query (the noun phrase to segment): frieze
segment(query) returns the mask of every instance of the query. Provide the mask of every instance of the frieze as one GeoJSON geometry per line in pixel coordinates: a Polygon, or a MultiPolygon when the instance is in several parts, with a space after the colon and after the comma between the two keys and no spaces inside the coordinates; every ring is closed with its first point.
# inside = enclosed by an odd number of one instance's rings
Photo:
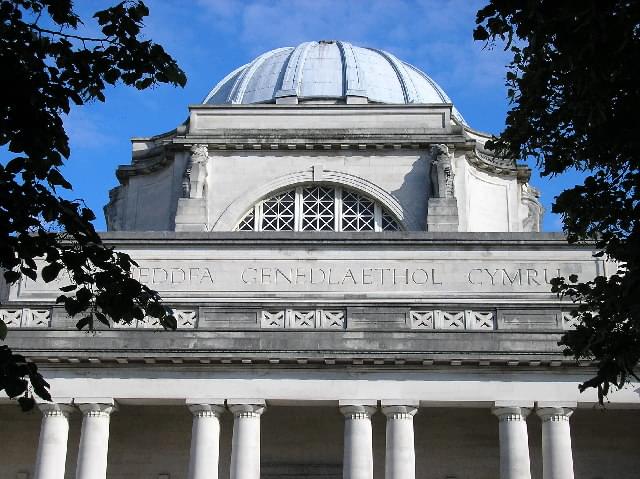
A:
{"type": "Polygon", "coordinates": [[[408,323],[410,328],[416,330],[446,330],[461,331],[465,330],[486,331],[491,331],[496,329],[496,317],[494,311],[475,311],[471,310],[457,311],[446,311],[435,309],[421,309],[419,310],[410,310],[408,314],[408,323]]]}
{"type": "Polygon", "coordinates": [[[51,324],[51,309],[47,308],[40,308],[36,309],[28,308],[18,308],[14,309],[8,308],[6,309],[0,309],[0,318],[8,328],[49,328],[51,324]]]}
{"type": "MultiPolygon", "coordinates": [[[[453,258],[447,260],[439,259],[434,260],[422,259],[415,260],[351,259],[315,260],[275,259],[253,260],[240,258],[193,261],[164,259],[138,260],[139,266],[132,269],[132,277],[157,290],[164,298],[175,298],[179,301],[205,297],[242,297],[259,301],[262,296],[276,293],[296,295],[363,294],[367,297],[388,296],[414,298],[453,296],[469,296],[523,294],[545,294],[551,297],[551,280],[555,277],[575,274],[593,277],[601,270],[596,261],[518,261],[488,258],[484,260],[453,258]]],[[[25,279],[21,284],[15,299],[23,298],[53,301],[65,283],[63,279],[49,283],[25,279]]]]}
{"type": "Polygon", "coordinates": [[[346,315],[344,310],[332,310],[318,309],[304,310],[285,309],[281,310],[262,310],[260,318],[260,328],[270,329],[346,329],[346,315]]]}

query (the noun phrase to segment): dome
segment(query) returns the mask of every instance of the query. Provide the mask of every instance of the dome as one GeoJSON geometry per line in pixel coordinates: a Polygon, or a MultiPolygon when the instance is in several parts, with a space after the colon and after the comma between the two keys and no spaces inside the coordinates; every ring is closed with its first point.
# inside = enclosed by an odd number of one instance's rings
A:
{"type": "MultiPolygon", "coordinates": [[[[251,62],[233,71],[217,84],[204,100],[204,104],[251,104],[284,102],[289,98],[301,103],[308,101],[320,101],[351,102],[349,98],[357,98],[364,102],[392,104],[447,104],[452,103],[448,96],[427,74],[387,52],[378,49],[358,47],[346,42],[336,41],[304,42],[296,47],[279,48],[262,54],[251,62]]],[[[466,124],[459,112],[453,107],[452,115],[458,122],[466,124]]]]}

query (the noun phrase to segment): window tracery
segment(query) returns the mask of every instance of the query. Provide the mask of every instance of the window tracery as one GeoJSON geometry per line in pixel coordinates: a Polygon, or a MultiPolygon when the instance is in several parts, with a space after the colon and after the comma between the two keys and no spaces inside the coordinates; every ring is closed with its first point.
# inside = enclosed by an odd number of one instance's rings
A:
{"type": "Polygon", "coordinates": [[[293,189],[278,193],[254,205],[239,222],[236,229],[240,231],[399,231],[400,227],[396,219],[377,202],[365,196],[345,188],[326,185],[305,185],[293,189]]]}

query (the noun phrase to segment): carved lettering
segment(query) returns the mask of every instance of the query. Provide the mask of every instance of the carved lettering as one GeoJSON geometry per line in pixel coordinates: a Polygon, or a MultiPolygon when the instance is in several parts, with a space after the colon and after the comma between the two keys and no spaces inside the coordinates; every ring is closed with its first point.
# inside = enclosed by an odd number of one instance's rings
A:
{"type": "Polygon", "coordinates": [[[152,282],[155,283],[162,283],[167,282],[169,276],[167,271],[163,268],[153,268],[152,271],[152,282]]]}
{"type": "Polygon", "coordinates": [[[186,278],[186,274],[184,270],[180,268],[172,268],[171,271],[171,283],[175,284],[177,283],[181,283],[185,282],[186,278]]]}
{"type": "MultiPolygon", "coordinates": [[[[300,286],[312,286],[316,289],[328,288],[349,290],[353,288],[371,290],[378,288],[393,288],[399,290],[403,287],[438,290],[463,284],[485,289],[524,288],[547,289],[553,277],[567,275],[575,270],[575,266],[562,271],[556,267],[537,266],[529,264],[495,265],[498,267],[475,267],[465,270],[456,265],[451,269],[442,265],[435,267],[428,265],[401,267],[358,267],[348,264],[316,265],[294,264],[289,266],[262,264],[223,268],[220,274],[228,280],[223,283],[222,290],[233,283],[233,277],[240,285],[251,286],[265,286],[291,289],[300,286]]],[[[215,285],[214,267],[188,264],[181,267],[147,265],[134,268],[132,272],[134,278],[146,284],[158,287],[176,285],[187,285],[204,288],[215,285]]]]}
{"type": "Polygon", "coordinates": [[[538,275],[538,271],[535,269],[527,268],[526,273],[527,271],[527,284],[530,285],[540,285],[541,283],[536,279],[538,275]]]}
{"type": "Polygon", "coordinates": [[[507,281],[508,281],[510,286],[511,285],[518,284],[518,285],[522,284],[522,277],[520,268],[513,273],[513,277],[512,278],[507,270],[508,269],[502,269],[502,283],[503,285],[507,285],[507,281]]]}
{"type": "Polygon", "coordinates": [[[257,273],[257,269],[255,268],[247,268],[242,271],[241,276],[242,281],[246,284],[254,284],[256,283],[257,273]]]}
{"type": "Polygon", "coordinates": [[[290,270],[289,269],[288,274],[282,270],[278,268],[276,268],[276,280],[277,282],[279,276],[283,278],[284,280],[290,284],[292,284],[292,271],[290,270]]]}
{"type": "Polygon", "coordinates": [[[416,284],[426,284],[429,278],[428,273],[423,269],[418,269],[413,272],[411,277],[413,282],[416,284]]]}

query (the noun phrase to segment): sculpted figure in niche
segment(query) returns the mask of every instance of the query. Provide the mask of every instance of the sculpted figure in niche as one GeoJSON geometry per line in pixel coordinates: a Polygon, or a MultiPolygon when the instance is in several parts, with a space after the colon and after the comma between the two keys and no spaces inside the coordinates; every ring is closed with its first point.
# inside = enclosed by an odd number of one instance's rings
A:
{"type": "Polygon", "coordinates": [[[184,172],[182,185],[183,189],[183,197],[188,198],[203,198],[206,184],[207,171],[208,151],[207,145],[192,145],[190,152],[191,154],[184,172]]]}
{"type": "Polygon", "coordinates": [[[431,197],[436,198],[454,198],[454,177],[450,152],[448,147],[443,144],[437,144],[432,147],[432,157],[430,173],[431,189],[431,197]]]}

